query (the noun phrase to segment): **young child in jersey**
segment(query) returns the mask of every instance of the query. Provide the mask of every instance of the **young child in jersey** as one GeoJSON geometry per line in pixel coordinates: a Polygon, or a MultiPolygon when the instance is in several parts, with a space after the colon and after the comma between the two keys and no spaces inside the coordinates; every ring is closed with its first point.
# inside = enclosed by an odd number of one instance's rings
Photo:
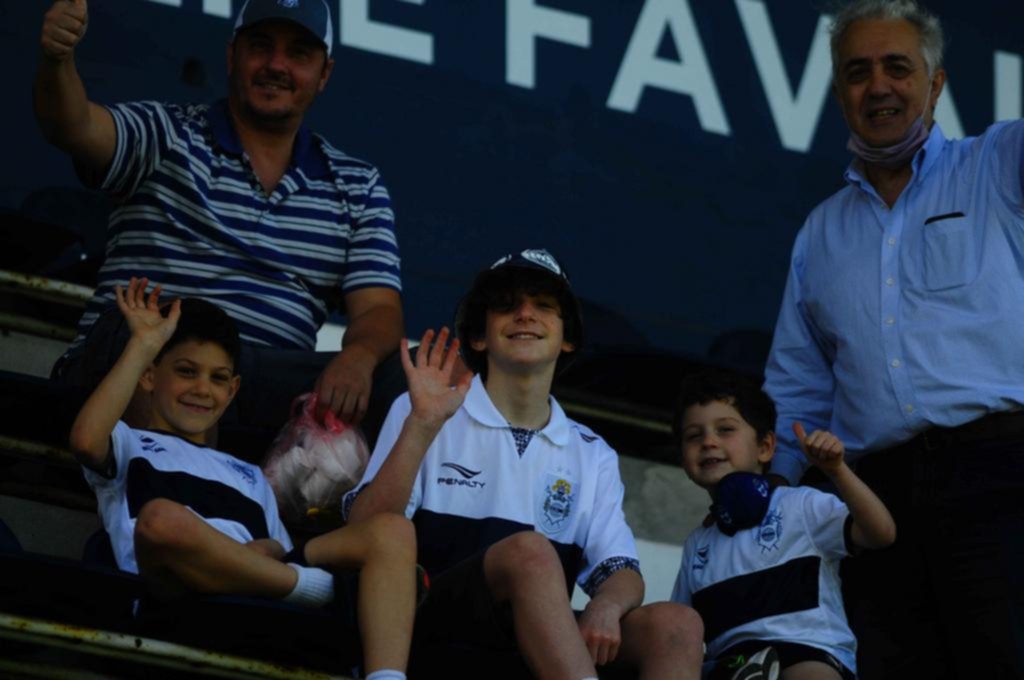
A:
{"type": "Polygon", "coordinates": [[[314,538],[296,549],[279,519],[274,495],[259,468],[206,446],[206,436],[239,390],[241,378],[234,371],[241,343],[233,321],[218,307],[200,299],[177,300],[163,311],[158,305],[159,285],[146,295],[147,279],[131,279],[126,291],[116,287],[117,304],[132,334],[121,356],[83,406],[72,427],[70,444],[97,496],[100,512],[121,569],[141,574],[159,597],[172,597],[187,591],[262,597],[316,607],[334,599],[333,569],[360,569],[358,619],[364,646],[364,666],[371,680],[404,678],[415,608],[416,586],[414,531],[402,516],[388,513],[314,538]],[[137,387],[143,392],[147,421],[143,430],[129,427],[119,420],[137,387]]]}
{"type": "MultiPolygon", "coordinates": [[[[550,392],[557,370],[581,348],[583,337],[581,308],[559,263],[545,250],[527,250],[504,257],[478,275],[459,308],[456,320],[458,337],[446,351],[448,329],[425,333],[414,363],[404,342],[401,348],[410,391],[395,402],[385,422],[361,486],[345,497],[346,512],[353,520],[403,511],[416,523],[419,560],[431,575],[431,591],[416,616],[416,644],[471,647],[504,659],[517,650],[535,677],[568,680],[596,677],[596,668],[614,662],[640,670],[640,678],[698,678],[701,659],[701,625],[692,609],[671,602],[642,606],[644,589],[634,539],[622,509],[623,490],[616,453],[593,431],[569,419],[550,392]],[[592,597],[577,619],[569,602],[573,581],[592,597]],[[459,346],[469,368],[479,375],[450,384],[459,346]]],[[[447,655],[444,668],[426,670],[441,677],[491,677],[503,668],[475,667],[471,676],[447,655]]]]}
{"type": "Polygon", "coordinates": [[[832,481],[840,497],[806,487],[773,487],[764,475],[775,452],[775,405],[753,381],[733,373],[711,369],[683,380],[674,420],[674,429],[681,445],[682,465],[688,476],[711,495],[714,524],[696,529],[685,541],[683,558],[671,600],[693,606],[704,619],[708,660],[714,660],[711,678],[791,678],[833,680],[854,678],[856,642],[846,620],[840,590],[839,561],[859,548],[881,548],[895,541],[895,523],[884,505],[844,462],[844,445],[830,432],[817,431],[807,435],[799,423],[793,428],[809,461],[832,481]]]}

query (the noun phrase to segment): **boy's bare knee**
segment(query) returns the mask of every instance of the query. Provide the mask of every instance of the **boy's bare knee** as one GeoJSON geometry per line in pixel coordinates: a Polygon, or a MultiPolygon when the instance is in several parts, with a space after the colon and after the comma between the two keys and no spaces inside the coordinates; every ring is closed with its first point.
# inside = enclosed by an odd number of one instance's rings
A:
{"type": "Polygon", "coordinates": [[[391,559],[403,559],[414,561],[416,553],[416,535],[414,526],[411,521],[401,515],[393,513],[381,513],[368,519],[365,524],[366,534],[369,538],[369,551],[372,556],[385,556],[391,559]]]}
{"type": "Polygon", "coordinates": [[[492,545],[487,551],[484,558],[484,570],[488,582],[499,601],[511,597],[522,590],[552,582],[564,585],[564,575],[559,557],[551,543],[545,536],[533,531],[522,531],[514,534],[492,545]]]}
{"type": "Polygon", "coordinates": [[[660,602],[644,606],[629,613],[623,623],[625,628],[624,633],[644,647],[645,654],[654,654],[675,653],[687,656],[701,655],[703,644],[703,622],[695,610],[684,605],[668,602],[660,602]]]}
{"type": "Polygon", "coordinates": [[[510,569],[515,572],[528,574],[553,570],[562,571],[561,564],[556,551],[549,540],[539,533],[532,531],[522,531],[514,534],[494,544],[488,549],[486,559],[500,569],[510,569]]]}
{"type": "Polygon", "coordinates": [[[194,515],[184,506],[169,500],[160,498],[149,501],[142,506],[136,519],[134,534],[136,544],[152,549],[181,545],[187,539],[194,515]]]}

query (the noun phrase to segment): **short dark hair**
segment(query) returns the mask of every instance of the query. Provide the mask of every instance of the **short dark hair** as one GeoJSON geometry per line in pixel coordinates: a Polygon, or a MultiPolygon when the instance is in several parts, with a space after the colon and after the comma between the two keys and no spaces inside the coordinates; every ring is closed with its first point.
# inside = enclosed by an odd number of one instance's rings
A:
{"type": "MultiPolygon", "coordinates": [[[[187,341],[210,342],[219,346],[227,353],[231,361],[233,374],[237,374],[241,347],[241,343],[236,324],[227,313],[215,304],[200,298],[182,298],[181,303],[181,314],[175,331],[154,359],[154,363],[158,363],[171,349],[187,341]]],[[[165,305],[161,310],[165,316],[169,313],[170,305],[165,305]]]]}
{"type": "Polygon", "coordinates": [[[487,311],[506,311],[513,308],[523,296],[550,295],[557,300],[564,327],[564,339],[573,345],[573,354],[562,352],[556,365],[556,372],[560,372],[582,347],[583,333],[579,302],[564,278],[540,269],[518,266],[502,266],[495,269],[488,269],[478,274],[469,292],[460,305],[455,324],[457,334],[462,344],[461,349],[462,355],[469,369],[486,379],[487,363],[487,352],[473,349],[470,343],[485,336],[487,311]]]}
{"type": "Polygon", "coordinates": [[[775,430],[776,412],[774,403],[762,389],[759,382],[744,374],[719,368],[707,368],[687,376],[682,380],[673,416],[673,434],[677,443],[682,441],[682,423],[686,410],[694,405],[705,405],[715,401],[724,401],[733,406],[741,416],[756,431],[759,441],[775,430]]]}

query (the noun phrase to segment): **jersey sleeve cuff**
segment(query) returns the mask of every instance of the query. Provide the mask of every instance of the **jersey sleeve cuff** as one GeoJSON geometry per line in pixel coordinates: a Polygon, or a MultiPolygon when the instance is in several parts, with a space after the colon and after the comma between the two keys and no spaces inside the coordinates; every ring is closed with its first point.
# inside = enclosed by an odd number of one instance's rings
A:
{"type": "Polygon", "coordinates": [[[584,592],[589,596],[593,597],[599,587],[613,574],[622,569],[630,569],[642,575],[638,559],[622,556],[618,556],[607,559],[599,564],[591,573],[587,579],[581,586],[584,592]]]}

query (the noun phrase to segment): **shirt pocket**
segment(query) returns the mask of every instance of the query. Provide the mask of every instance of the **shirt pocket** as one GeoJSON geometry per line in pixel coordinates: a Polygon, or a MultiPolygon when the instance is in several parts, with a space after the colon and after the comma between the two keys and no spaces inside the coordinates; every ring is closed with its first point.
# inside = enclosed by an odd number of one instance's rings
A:
{"type": "Polygon", "coordinates": [[[972,229],[972,223],[963,215],[941,219],[924,225],[924,281],[926,289],[934,291],[960,287],[973,281],[979,273],[977,246],[972,229]]]}

